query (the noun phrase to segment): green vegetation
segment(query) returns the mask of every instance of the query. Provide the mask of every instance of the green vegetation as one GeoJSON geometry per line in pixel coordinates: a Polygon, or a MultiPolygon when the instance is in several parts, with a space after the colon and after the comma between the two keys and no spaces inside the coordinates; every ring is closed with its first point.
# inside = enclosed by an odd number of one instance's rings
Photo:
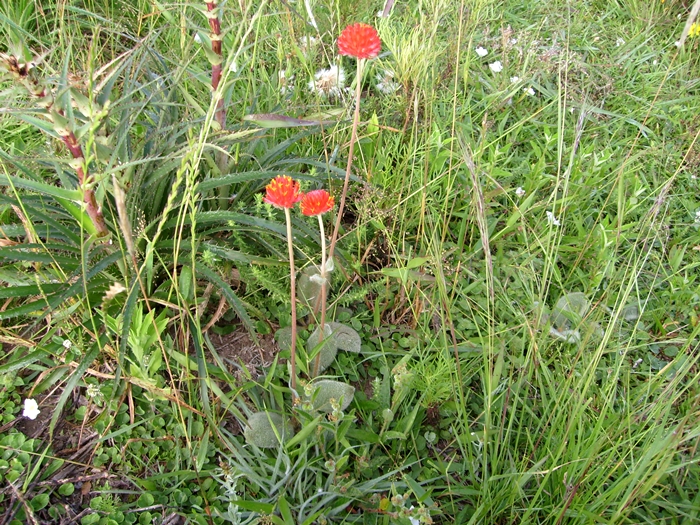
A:
{"type": "MultiPolygon", "coordinates": [[[[388,17],[378,17],[375,2],[175,2],[168,0],[13,0],[0,10],[0,523],[161,524],[306,524],[524,523],[689,524],[700,520],[700,323],[700,40],[695,29],[681,47],[676,46],[691,8],[680,1],[493,2],[444,0],[398,1],[388,17]],[[303,192],[324,188],[341,200],[356,106],[360,111],[351,175],[331,272],[322,262],[318,219],[290,210],[296,277],[297,348],[292,345],[292,310],[285,212],[262,201],[269,180],[284,173],[300,183],[303,192]],[[382,41],[381,53],[364,64],[359,106],[353,102],[355,58],[338,55],[336,41],[344,27],[359,20],[374,25],[382,41]],[[327,291],[327,327],[316,306],[327,291]]],[[[322,218],[330,242],[338,204],[322,218]]]]}

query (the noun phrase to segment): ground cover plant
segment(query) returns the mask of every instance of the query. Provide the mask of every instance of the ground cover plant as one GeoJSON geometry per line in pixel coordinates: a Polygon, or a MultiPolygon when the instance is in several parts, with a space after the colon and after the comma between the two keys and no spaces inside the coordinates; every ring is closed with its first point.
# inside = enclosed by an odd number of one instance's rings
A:
{"type": "Polygon", "coordinates": [[[700,512],[698,327],[700,242],[699,32],[692,5],[679,1],[500,2],[437,0],[410,2],[220,2],[21,0],[0,6],[0,406],[0,523],[402,524],[429,523],[695,523],[700,512]]]}

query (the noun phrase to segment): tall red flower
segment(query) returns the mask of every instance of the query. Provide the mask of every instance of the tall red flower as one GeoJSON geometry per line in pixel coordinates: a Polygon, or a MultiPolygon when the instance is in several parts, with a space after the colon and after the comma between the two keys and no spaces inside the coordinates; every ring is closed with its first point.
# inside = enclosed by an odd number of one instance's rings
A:
{"type": "Polygon", "coordinates": [[[344,29],[338,39],[338,46],[340,55],[346,55],[355,57],[359,59],[366,58],[374,58],[379,54],[381,47],[381,43],[377,32],[375,28],[367,24],[361,23],[357,23],[348,26],[344,29]]]}
{"type": "Polygon", "coordinates": [[[300,187],[299,182],[295,181],[290,177],[285,175],[281,175],[274,178],[266,187],[266,195],[263,201],[279,208],[291,208],[301,199],[303,194],[300,193],[300,187]]]}
{"type": "Polygon", "coordinates": [[[303,214],[309,216],[313,216],[322,214],[332,209],[334,205],[334,198],[325,190],[313,190],[303,195],[300,206],[303,214]]]}

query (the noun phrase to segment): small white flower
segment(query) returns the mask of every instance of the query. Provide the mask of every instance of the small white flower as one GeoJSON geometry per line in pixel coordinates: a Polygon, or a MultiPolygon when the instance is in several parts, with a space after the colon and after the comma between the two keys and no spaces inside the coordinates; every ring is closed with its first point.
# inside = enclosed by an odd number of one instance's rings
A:
{"type": "MultiPolygon", "coordinates": [[[[420,525],[420,521],[417,519],[413,517],[409,516],[409,520],[411,524],[412,525],[420,525]]],[[[410,511],[414,509],[414,506],[411,506],[409,510],[410,511]]]]}
{"type": "Polygon", "coordinates": [[[529,96],[534,96],[535,94],[535,92],[533,88],[531,87],[527,88],[523,88],[525,93],[529,96]]]}
{"type": "Polygon", "coordinates": [[[232,73],[236,73],[238,71],[238,67],[236,61],[234,61],[236,60],[232,61],[229,67],[229,71],[232,73]]]}
{"type": "Polygon", "coordinates": [[[98,386],[94,384],[88,384],[88,385],[86,389],[86,395],[91,398],[94,398],[101,397],[101,392],[98,386]]]}
{"type": "Polygon", "coordinates": [[[198,44],[201,44],[202,42],[201,35],[200,37],[199,33],[196,33],[194,37],[194,41],[198,44]]]}
{"type": "Polygon", "coordinates": [[[318,39],[312,36],[302,36],[299,42],[299,46],[303,54],[307,54],[311,49],[317,43],[318,39]]]}
{"type": "Polygon", "coordinates": [[[308,83],[310,91],[317,93],[323,96],[339,96],[343,91],[345,80],[345,74],[342,68],[336,65],[330,66],[330,68],[318,71],[315,75],[314,80],[308,83]]]}
{"type": "Polygon", "coordinates": [[[517,76],[514,76],[510,77],[510,81],[513,85],[514,84],[520,81],[520,78],[517,76]]]}
{"type": "Polygon", "coordinates": [[[656,59],[654,59],[652,63],[652,65],[656,66],[658,64],[658,60],[656,59]]]}
{"type": "Polygon", "coordinates": [[[384,16],[384,12],[385,11],[381,10],[377,12],[376,16],[379,18],[383,18],[384,16]]]}
{"type": "Polygon", "coordinates": [[[695,218],[694,220],[695,224],[700,224],[700,209],[697,209],[695,213],[695,218]]]}
{"type": "Polygon", "coordinates": [[[681,44],[680,40],[679,40],[674,43],[674,45],[678,48],[682,47],[681,46],[681,44]]]}
{"type": "Polygon", "coordinates": [[[72,342],[70,340],[66,339],[64,339],[62,343],[62,345],[65,349],[70,350],[72,346],[72,342]]]}
{"type": "Polygon", "coordinates": [[[484,57],[488,54],[488,50],[480,46],[475,49],[475,50],[478,56],[480,57],[484,57]]]}
{"type": "Polygon", "coordinates": [[[395,92],[400,88],[399,84],[393,81],[394,73],[388,70],[383,70],[383,72],[377,74],[376,77],[377,82],[376,86],[379,91],[383,94],[387,95],[391,94],[395,92]]]}
{"type": "Polygon", "coordinates": [[[551,211],[547,210],[546,212],[547,220],[550,225],[556,226],[560,226],[560,222],[556,217],[551,211]]]}
{"type": "Polygon", "coordinates": [[[39,415],[40,411],[38,407],[38,403],[33,399],[25,399],[24,403],[23,416],[33,420],[39,415]]]}
{"type": "Polygon", "coordinates": [[[511,45],[515,45],[518,42],[516,38],[512,38],[509,40],[509,44],[511,45]]]}
{"type": "Polygon", "coordinates": [[[523,197],[526,193],[526,192],[522,187],[518,187],[515,192],[516,196],[519,198],[523,197]]]}
{"type": "Polygon", "coordinates": [[[294,78],[294,74],[289,77],[286,76],[286,71],[281,69],[278,73],[278,82],[280,93],[283,95],[293,92],[294,88],[291,84],[294,78]]]}
{"type": "Polygon", "coordinates": [[[503,66],[500,61],[496,61],[494,62],[489,64],[489,67],[493,73],[499,73],[503,70],[503,66]]]}
{"type": "Polygon", "coordinates": [[[620,47],[620,46],[625,44],[625,40],[620,37],[618,37],[616,41],[616,47],[620,47]]]}

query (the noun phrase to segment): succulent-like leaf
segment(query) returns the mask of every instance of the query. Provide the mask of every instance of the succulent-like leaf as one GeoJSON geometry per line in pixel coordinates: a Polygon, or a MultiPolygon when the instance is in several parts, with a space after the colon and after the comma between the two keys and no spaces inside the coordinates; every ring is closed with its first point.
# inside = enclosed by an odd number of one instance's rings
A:
{"type": "Polygon", "coordinates": [[[322,379],[324,380],[315,380],[312,384],[314,388],[313,393],[310,400],[315,410],[328,413],[333,411],[331,400],[338,402],[340,406],[340,410],[345,410],[353,400],[355,388],[348,384],[339,381],[322,379]]]}
{"type": "Polygon", "coordinates": [[[322,340],[321,337],[320,326],[314,330],[307,341],[307,352],[311,359],[309,366],[309,371],[310,375],[314,375],[316,356],[320,355],[320,361],[318,371],[320,373],[330,366],[333,362],[337,353],[338,347],[335,339],[332,335],[330,326],[326,324],[322,340]],[[320,349],[318,348],[320,344],[320,349]]]}
{"type": "Polygon", "coordinates": [[[361,339],[357,331],[350,327],[341,323],[335,322],[329,323],[331,329],[333,338],[335,339],[338,349],[343,350],[348,352],[359,353],[361,352],[361,339]]]}
{"type": "Polygon", "coordinates": [[[293,436],[293,431],[290,423],[279,414],[264,411],[252,414],[248,419],[244,433],[245,438],[247,442],[255,445],[260,448],[275,448],[293,436]]]}

